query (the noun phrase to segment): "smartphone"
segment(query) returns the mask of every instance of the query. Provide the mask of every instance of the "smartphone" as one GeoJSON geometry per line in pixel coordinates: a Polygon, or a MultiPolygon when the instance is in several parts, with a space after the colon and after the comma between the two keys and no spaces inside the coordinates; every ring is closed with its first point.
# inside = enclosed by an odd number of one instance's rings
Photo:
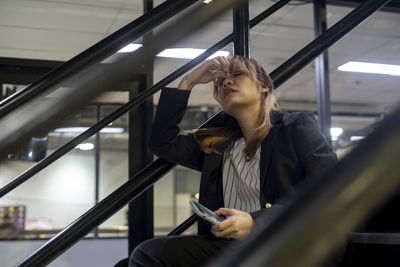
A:
{"type": "Polygon", "coordinates": [[[224,218],[215,214],[215,213],[210,210],[204,206],[192,200],[190,200],[190,204],[192,207],[194,211],[198,216],[214,225],[224,220],[224,218]]]}

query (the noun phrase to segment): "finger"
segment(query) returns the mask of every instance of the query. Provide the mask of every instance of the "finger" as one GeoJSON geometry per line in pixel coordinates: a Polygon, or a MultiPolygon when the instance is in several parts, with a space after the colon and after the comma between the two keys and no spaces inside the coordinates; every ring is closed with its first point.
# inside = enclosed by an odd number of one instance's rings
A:
{"type": "Polygon", "coordinates": [[[233,238],[237,235],[239,230],[232,225],[232,226],[229,227],[221,231],[212,230],[213,235],[219,238],[233,238]]]}
{"type": "Polygon", "coordinates": [[[237,227],[237,217],[229,217],[215,225],[212,226],[212,228],[216,231],[220,232],[225,231],[225,230],[233,227],[237,227]]]}
{"type": "Polygon", "coordinates": [[[229,72],[229,68],[230,66],[229,62],[226,57],[220,56],[215,58],[221,65],[222,70],[228,73],[229,72]]]}
{"type": "Polygon", "coordinates": [[[209,64],[209,69],[214,72],[217,71],[223,71],[222,67],[222,63],[218,60],[216,59],[212,59],[209,64]]]}
{"type": "Polygon", "coordinates": [[[234,209],[224,208],[220,208],[216,211],[214,212],[218,215],[229,216],[231,216],[235,214],[236,214],[236,210],[234,209]]]}
{"type": "MultiPolygon", "coordinates": [[[[222,80],[226,78],[227,74],[223,71],[215,71],[213,72],[212,73],[212,79],[213,79],[216,80],[214,79],[222,78],[222,80]]],[[[221,80],[220,83],[222,83],[221,80]]]]}
{"type": "Polygon", "coordinates": [[[222,66],[225,72],[229,73],[230,71],[230,63],[226,57],[222,57],[221,62],[222,62],[222,66]]]}
{"type": "Polygon", "coordinates": [[[233,222],[228,218],[223,221],[219,222],[219,223],[212,226],[212,230],[213,229],[216,231],[222,231],[230,227],[233,222]]]}

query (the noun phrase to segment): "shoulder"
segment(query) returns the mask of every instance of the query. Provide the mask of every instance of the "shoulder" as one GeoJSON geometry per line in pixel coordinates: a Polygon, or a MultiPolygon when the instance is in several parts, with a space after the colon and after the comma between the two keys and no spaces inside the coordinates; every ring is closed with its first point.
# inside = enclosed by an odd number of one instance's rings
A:
{"type": "Polygon", "coordinates": [[[271,118],[274,124],[279,123],[283,125],[284,126],[290,126],[305,123],[315,123],[317,122],[314,116],[311,112],[307,111],[301,112],[287,112],[273,111],[271,114],[271,118]]]}

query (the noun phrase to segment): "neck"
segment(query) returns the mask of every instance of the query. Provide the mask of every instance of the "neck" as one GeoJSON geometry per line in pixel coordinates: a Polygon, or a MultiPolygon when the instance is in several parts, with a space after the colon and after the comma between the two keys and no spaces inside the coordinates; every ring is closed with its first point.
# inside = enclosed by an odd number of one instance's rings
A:
{"type": "Polygon", "coordinates": [[[257,126],[258,119],[260,106],[251,106],[253,107],[249,107],[245,110],[239,108],[235,114],[230,115],[235,118],[239,125],[242,132],[244,138],[247,143],[253,135],[257,126]]]}

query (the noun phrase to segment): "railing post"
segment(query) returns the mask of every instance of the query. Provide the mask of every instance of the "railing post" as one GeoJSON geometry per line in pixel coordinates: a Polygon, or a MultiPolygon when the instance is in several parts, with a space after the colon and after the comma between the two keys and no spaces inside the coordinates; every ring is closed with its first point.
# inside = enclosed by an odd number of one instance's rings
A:
{"type": "MultiPolygon", "coordinates": [[[[153,115],[153,99],[151,96],[142,104],[129,113],[129,177],[132,177],[153,161],[153,157],[147,147],[148,138],[151,126],[153,115]]],[[[138,244],[154,236],[154,220],[153,187],[151,187],[129,204],[128,219],[129,230],[128,231],[128,249],[129,255],[138,244]]],[[[138,95],[145,89],[153,86],[153,58],[146,60],[146,61],[140,74],[138,90],[131,91],[130,96],[130,101],[138,95]]],[[[144,13],[149,12],[153,7],[153,0],[143,0],[144,13]]],[[[152,32],[148,32],[143,39],[143,45],[151,41],[152,32]]]]}
{"type": "MultiPolygon", "coordinates": [[[[97,205],[99,201],[100,177],[100,150],[101,152],[100,144],[101,146],[100,137],[100,132],[97,132],[95,136],[95,196],[94,194],[95,205],[97,205]]],[[[101,108],[100,104],[96,104],[96,123],[100,121],[101,119],[101,108]]],[[[97,226],[94,231],[94,237],[97,238],[99,237],[99,229],[97,226]]]]}
{"type": "MultiPolygon", "coordinates": [[[[329,70],[328,51],[326,50],[315,59],[315,70],[316,90],[317,96],[318,114],[318,118],[321,128],[327,139],[330,144],[331,142],[331,137],[330,133],[331,125],[331,110],[330,97],[329,74],[329,70]]],[[[314,22],[315,38],[326,32],[327,28],[326,5],[326,0],[321,0],[317,1],[314,1],[314,22]]]]}
{"type": "Polygon", "coordinates": [[[249,22],[249,4],[248,0],[244,0],[246,1],[242,1],[242,4],[236,8],[233,9],[233,22],[234,42],[234,46],[233,55],[239,55],[247,57],[250,57],[249,36],[249,31],[250,27],[249,22]]]}

